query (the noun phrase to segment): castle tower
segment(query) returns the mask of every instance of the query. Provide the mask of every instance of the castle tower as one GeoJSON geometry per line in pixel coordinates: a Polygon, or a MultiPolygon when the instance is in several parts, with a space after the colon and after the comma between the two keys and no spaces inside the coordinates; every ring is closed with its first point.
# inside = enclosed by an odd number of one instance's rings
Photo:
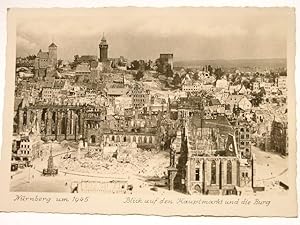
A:
{"type": "Polygon", "coordinates": [[[49,46],[48,48],[49,52],[49,65],[51,65],[51,67],[56,68],[57,66],[57,45],[52,42],[49,46]]]}
{"type": "Polygon", "coordinates": [[[99,45],[100,57],[100,62],[103,62],[107,61],[108,57],[108,45],[106,40],[104,36],[104,33],[103,36],[99,45]]]}

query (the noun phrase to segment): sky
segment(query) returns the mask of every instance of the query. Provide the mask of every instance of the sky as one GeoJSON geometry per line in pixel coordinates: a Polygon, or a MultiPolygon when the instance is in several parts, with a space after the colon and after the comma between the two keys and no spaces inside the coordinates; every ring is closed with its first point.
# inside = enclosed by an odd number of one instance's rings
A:
{"type": "Polygon", "coordinates": [[[24,56],[37,53],[39,49],[47,51],[48,45],[53,41],[58,47],[58,59],[73,60],[75,54],[82,55],[88,54],[99,55],[99,50],[98,46],[104,32],[109,46],[109,57],[115,57],[124,56],[129,59],[157,59],[160,53],[173,53],[175,60],[237,59],[268,58],[286,58],[287,44],[287,30],[291,24],[290,19],[291,11],[285,8],[157,8],[129,8],[65,9],[49,9],[21,10],[17,11],[16,30],[17,37],[16,42],[17,56],[24,56]]]}

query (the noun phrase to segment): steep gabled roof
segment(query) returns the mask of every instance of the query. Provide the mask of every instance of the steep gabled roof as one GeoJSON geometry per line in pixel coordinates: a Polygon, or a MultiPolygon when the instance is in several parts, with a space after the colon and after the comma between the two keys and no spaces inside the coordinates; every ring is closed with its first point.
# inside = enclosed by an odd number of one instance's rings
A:
{"type": "Polygon", "coordinates": [[[225,103],[228,104],[238,104],[241,100],[242,99],[246,97],[243,95],[229,95],[228,98],[227,98],[225,103]]]}
{"type": "Polygon", "coordinates": [[[57,45],[56,44],[52,42],[49,46],[50,47],[57,47],[57,45]]]}
{"type": "Polygon", "coordinates": [[[211,101],[209,102],[210,104],[210,106],[219,105],[221,105],[220,101],[217,99],[214,98],[209,100],[211,101]]]}
{"type": "Polygon", "coordinates": [[[47,59],[48,59],[48,52],[43,52],[40,50],[37,55],[38,58],[47,59]]]}

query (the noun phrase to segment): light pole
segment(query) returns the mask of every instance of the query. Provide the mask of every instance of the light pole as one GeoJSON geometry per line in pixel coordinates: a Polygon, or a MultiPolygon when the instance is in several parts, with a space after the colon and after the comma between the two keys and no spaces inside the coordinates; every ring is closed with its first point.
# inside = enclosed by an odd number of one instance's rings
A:
{"type": "Polygon", "coordinates": [[[31,175],[30,170],[31,172],[30,167],[28,167],[28,182],[29,184],[31,180],[30,179],[31,175]]]}

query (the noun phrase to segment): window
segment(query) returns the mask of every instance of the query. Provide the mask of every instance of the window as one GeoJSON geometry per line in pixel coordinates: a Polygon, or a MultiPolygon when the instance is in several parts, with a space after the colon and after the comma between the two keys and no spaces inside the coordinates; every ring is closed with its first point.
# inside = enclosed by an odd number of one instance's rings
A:
{"type": "Polygon", "coordinates": [[[216,162],[214,161],[212,161],[211,166],[211,184],[216,184],[216,162]]]}
{"type": "Polygon", "coordinates": [[[249,139],[249,134],[246,134],[246,138],[249,139]]]}
{"type": "Polygon", "coordinates": [[[200,172],[199,168],[196,168],[195,175],[195,180],[198,181],[200,180],[200,172]]]}
{"type": "Polygon", "coordinates": [[[227,164],[227,184],[232,184],[232,165],[231,161],[228,161],[227,164]]]}
{"type": "Polygon", "coordinates": [[[242,177],[245,177],[245,175],[243,171],[242,173],[242,177]]]}
{"type": "Polygon", "coordinates": [[[241,135],[241,139],[244,139],[246,137],[243,135],[241,135]]]}
{"type": "Polygon", "coordinates": [[[248,172],[246,172],[245,175],[245,177],[248,177],[248,172]]]}
{"type": "Polygon", "coordinates": [[[242,141],[241,144],[243,147],[245,143],[242,141]]]}
{"type": "Polygon", "coordinates": [[[241,128],[240,131],[243,132],[244,132],[244,128],[241,128]]]}

